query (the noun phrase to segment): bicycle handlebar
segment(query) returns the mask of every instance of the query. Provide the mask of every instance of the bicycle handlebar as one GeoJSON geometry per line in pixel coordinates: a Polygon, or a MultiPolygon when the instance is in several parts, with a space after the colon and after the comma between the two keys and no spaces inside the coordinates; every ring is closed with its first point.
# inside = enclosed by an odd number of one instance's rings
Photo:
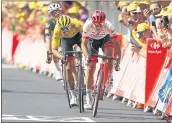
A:
{"type": "Polygon", "coordinates": [[[102,55],[96,54],[91,54],[90,56],[89,54],[88,61],[89,62],[91,62],[91,56],[95,56],[100,58],[104,60],[106,59],[110,60],[114,60],[118,61],[120,59],[109,56],[102,55]]]}
{"type": "Polygon", "coordinates": [[[65,54],[72,53],[82,53],[82,51],[61,51],[65,54]]]}
{"type": "Polygon", "coordinates": [[[76,55],[79,59],[83,59],[81,58],[82,56],[82,51],[61,51],[62,55],[63,53],[64,59],[61,61],[66,60],[67,56],[67,54],[72,53],[72,54],[76,54],[76,55]]]}

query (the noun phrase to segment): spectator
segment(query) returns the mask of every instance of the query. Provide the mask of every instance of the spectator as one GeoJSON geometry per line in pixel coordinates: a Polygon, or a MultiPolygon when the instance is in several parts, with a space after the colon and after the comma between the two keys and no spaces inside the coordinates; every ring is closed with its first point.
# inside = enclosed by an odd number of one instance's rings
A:
{"type": "Polygon", "coordinates": [[[155,22],[156,18],[155,15],[159,14],[161,10],[161,9],[158,3],[152,3],[150,6],[150,14],[148,24],[153,25],[151,26],[155,26],[155,22]]]}
{"type": "Polygon", "coordinates": [[[140,15],[139,17],[140,11],[141,13],[140,7],[137,6],[137,4],[133,3],[131,4],[127,7],[128,17],[128,24],[131,29],[136,29],[140,19],[140,15]]]}

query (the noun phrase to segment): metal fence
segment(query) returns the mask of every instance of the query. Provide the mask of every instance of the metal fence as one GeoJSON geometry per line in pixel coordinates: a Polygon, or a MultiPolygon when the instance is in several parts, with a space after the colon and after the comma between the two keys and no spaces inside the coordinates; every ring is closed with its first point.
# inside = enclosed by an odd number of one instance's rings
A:
{"type": "Polygon", "coordinates": [[[118,22],[119,11],[118,11],[116,6],[114,5],[114,1],[103,1],[105,2],[99,1],[88,1],[89,13],[93,13],[91,12],[97,9],[103,10],[106,14],[107,15],[107,19],[111,22],[112,22],[112,23],[115,28],[116,32],[121,33],[125,35],[127,35],[128,31],[128,29],[124,26],[118,22]]]}

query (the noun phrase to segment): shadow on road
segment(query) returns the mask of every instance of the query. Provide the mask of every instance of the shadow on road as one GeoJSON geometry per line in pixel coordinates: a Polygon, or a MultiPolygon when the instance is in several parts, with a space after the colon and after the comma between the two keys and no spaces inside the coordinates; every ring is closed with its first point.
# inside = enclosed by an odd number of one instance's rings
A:
{"type": "Polygon", "coordinates": [[[134,109],[130,108],[132,109],[126,109],[118,108],[114,107],[116,108],[100,108],[97,110],[110,111],[127,111],[125,110],[132,111],[141,111],[138,109],[134,109]]]}
{"type": "Polygon", "coordinates": [[[147,117],[149,116],[139,115],[135,115],[131,114],[130,116],[126,116],[129,114],[126,114],[122,113],[124,114],[114,113],[106,113],[108,112],[104,113],[99,112],[99,114],[95,117],[98,118],[112,119],[116,118],[114,119],[123,119],[124,121],[128,119],[129,120],[133,120],[144,121],[148,120],[146,121],[151,120],[155,120],[156,121],[157,119],[158,123],[160,119],[159,119],[155,117],[149,117],[151,116],[147,117]]]}
{"type": "Polygon", "coordinates": [[[31,92],[21,91],[17,91],[5,90],[1,90],[2,93],[15,93],[28,94],[38,94],[51,95],[67,95],[64,93],[60,93],[46,92],[31,92]]]}
{"type": "MultiPolygon", "coordinates": [[[[151,114],[145,114],[137,112],[132,113],[134,112],[131,113],[131,112],[132,111],[124,113],[118,112],[117,111],[119,110],[113,110],[117,112],[113,112],[105,111],[107,112],[99,111],[99,113],[105,115],[103,114],[114,115],[119,115],[124,116],[125,115],[132,116],[136,116],[139,117],[137,116],[146,117],[151,117],[151,114]]],[[[126,111],[125,109],[124,111],[126,111]]],[[[152,114],[152,116],[153,116],[153,115],[152,114]]]]}

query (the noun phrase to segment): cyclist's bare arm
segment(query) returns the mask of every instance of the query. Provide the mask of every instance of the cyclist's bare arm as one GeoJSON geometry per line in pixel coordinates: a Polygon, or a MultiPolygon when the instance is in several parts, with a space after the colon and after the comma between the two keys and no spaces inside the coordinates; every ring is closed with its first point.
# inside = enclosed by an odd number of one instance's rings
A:
{"type": "Polygon", "coordinates": [[[115,47],[116,53],[117,54],[120,59],[121,57],[121,49],[120,45],[117,40],[116,38],[112,38],[112,41],[115,47]]]}
{"type": "Polygon", "coordinates": [[[58,50],[58,49],[60,46],[60,41],[61,35],[60,37],[59,30],[58,29],[54,29],[54,31],[52,41],[52,51],[55,56],[61,59],[63,58],[63,57],[58,50]]]}
{"type": "Polygon", "coordinates": [[[52,43],[51,38],[50,36],[46,36],[45,40],[46,40],[47,43],[48,41],[48,49],[49,53],[52,53],[52,49],[51,44],[52,43]]]}
{"type": "Polygon", "coordinates": [[[91,23],[90,23],[89,19],[84,23],[83,27],[82,40],[81,46],[83,53],[86,58],[88,58],[88,51],[87,46],[89,38],[89,34],[88,34],[91,23]]]}
{"type": "MultiPolygon", "coordinates": [[[[57,47],[52,46],[52,51],[55,56],[61,59],[63,58],[63,54],[62,56],[59,51],[57,49],[59,48],[57,47]]],[[[53,45],[53,42],[52,43],[53,45]]]]}
{"type": "Polygon", "coordinates": [[[45,35],[45,39],[48,44],[48,49],[49,53],[52,53],[51,43],[52,41],[51,42],[52,33],[51,24],[47,22],[46,26],[45,27],[44,33],[45,35]]]}
{"type": "Polygon", "coordinates": [[[46,61],[49,65],[51,63],[52,59],[52,51],[51,44],[52,30],[51,23],[47,22],[47,24],[46,24],[44,32],[46,44],[47,44],[47,59],[46,61]]]}
{"type": "Polygon", "coordinates": [[[88,48],[87,50],[88,39],[84,37],[83,36],[81,46],[83,53],[86,58],[88,58],[88,48]]]}

